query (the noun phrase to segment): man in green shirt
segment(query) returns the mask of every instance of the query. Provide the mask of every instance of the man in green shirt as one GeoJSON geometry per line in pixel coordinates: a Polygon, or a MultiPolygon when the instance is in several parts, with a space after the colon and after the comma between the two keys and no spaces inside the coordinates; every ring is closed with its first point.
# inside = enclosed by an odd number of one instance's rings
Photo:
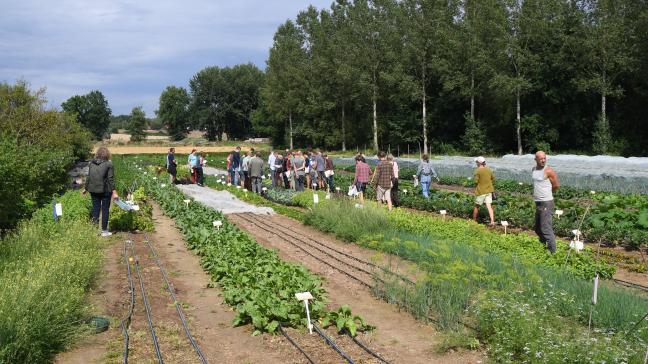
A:
{"type": "Polygon", "coordinates": [[[494,176],[493,172],[490,168],[486,167],[486,162],[484,156],[480,156],[475,159],[477,167],[475,171],[474,178],[476,184],[475,195],[476,195],[475,204],[473,211],[473,219],[477,221],[478,212],[481,205],[486,204],[490,219],[490,225],[495,225],[494,214],[492,206],[492,194],[494,190],[493,184],[494,176]]]}

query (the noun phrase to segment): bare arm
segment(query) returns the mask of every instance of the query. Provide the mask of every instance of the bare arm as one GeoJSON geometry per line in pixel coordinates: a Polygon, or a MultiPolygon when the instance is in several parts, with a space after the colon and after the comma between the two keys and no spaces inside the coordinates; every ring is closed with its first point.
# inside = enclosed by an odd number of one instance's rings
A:
{"type": "Polygon", "coordinates": [[[560,186],[556,172],[550,167],[547,167],[546,174],[546,176],[550,181],[552,185],[552,192],[555,192],[560,186]]]}

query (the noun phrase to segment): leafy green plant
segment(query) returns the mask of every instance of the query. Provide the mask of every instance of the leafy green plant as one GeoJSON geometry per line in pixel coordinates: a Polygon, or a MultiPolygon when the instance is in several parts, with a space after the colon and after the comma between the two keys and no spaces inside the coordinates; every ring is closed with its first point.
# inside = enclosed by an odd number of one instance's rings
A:
{"type": "Polygon", "coordinates": [[[320,319],[320,322],[323,327],[327,327],[333,324],[335,325],[339,333],[349,333],[352,337],[356,336],[357,332],[370,331],[376,328],[370,325],[367,325],[362,317],[358,315],[353,315],[348,305],[342,305],[338,310],[327,312],[325,316],[320,319]]]}

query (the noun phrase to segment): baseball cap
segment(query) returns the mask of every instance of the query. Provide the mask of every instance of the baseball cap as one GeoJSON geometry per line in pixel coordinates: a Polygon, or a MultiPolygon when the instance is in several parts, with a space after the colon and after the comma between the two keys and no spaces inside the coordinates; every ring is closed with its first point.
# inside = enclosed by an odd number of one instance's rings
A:
{"type": "Polygon", "coordinates": [[[480,163],[485,163],[486,160],[485,159],[483,156],[478,156],[480,157],[475,158],[475,162],[480,163]]]}

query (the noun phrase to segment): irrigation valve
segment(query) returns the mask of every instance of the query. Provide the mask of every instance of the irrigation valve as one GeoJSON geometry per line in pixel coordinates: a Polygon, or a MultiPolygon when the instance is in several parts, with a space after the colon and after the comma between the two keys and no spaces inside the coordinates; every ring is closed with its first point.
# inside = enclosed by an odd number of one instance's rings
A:
{"type": "Polygon", "coordinates": [[[562,210],[556,210],[555,213],[558,217],[559,220],[562,214],[563,216],[564,211],[562,210]]]}
{"type": "Polygon", "coordinates": [[[502,221],[501,220],[501,224],[504,228],[504,233],[506,236],[507,232],[507,228],[509,225],[508,221],[504,221],[506,220],[502,221]]]}
{"type": "Polygon", "coordinates": [[[305,306],[307,316],[308,328],[311,335],[313,326],[311,322],[309,309],[308,302],[308,301],[313,299],[312,293],[308,292],[299,292],[301,293],[296,293],[295,295],[298,300],[303,301],[305,306]]]}
{"type": "Polygon", "coordinates": [[[214,221],[213,222],[213,226],[218,229],[222,226],[222,221],[220,220],[216,220],[214,221]]]}

